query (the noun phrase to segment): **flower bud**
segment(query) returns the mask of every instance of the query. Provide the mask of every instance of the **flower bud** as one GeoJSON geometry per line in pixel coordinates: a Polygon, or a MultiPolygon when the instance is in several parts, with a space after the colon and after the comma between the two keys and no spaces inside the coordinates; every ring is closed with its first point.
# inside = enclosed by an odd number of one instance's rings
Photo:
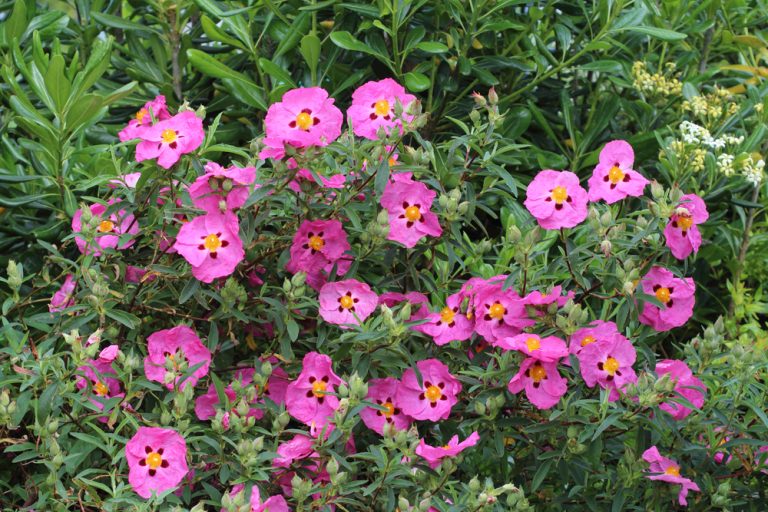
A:
{"type": "Polygon", "coordinates": [[[606,258],[610,256],[612,248],[612,244],[610,240],[603,240],[600,245],[600,248],[602,252],[606,258]]]}
{"type": "Polygon", "coordinates": [[[491,105],[495,105],[498,104],[499,98],[496,92],[494,87],[491,87],[488,93],[488,99],[491,105]]]}

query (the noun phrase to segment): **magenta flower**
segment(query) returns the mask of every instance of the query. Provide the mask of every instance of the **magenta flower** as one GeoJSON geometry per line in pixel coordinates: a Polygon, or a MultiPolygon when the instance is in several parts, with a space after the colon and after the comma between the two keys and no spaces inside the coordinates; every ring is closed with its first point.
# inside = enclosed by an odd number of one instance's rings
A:
{"type": "Polygon", "coordinates": [[[476,445],[480,438],[478,432],[474,432],[463,441],[459,442],[458,434],[453,436],[446,445],[436,447],[428,445],[422,437],[419,444],[416,449],[415,453],[425,459],[433,470],[440,465],[443,458],[448,457],[454,458],[465,449],[476,445]]]}
{"type": "Polygon", "coordinates": [[[403,87],[391,78],[387,78],[379,81],[369,81],[355,90],[352,95],[352,104],[347,111],[347,118],[356,135],[372,140],[378,139],[378,131],[381,127],[388,136],[395,126],[401,135],[403,131],[402,121],[410,122],[414,117],[406,114],[405,110],[416,98],[412,95],[407,93],[403,87]],[[404,111],[401,118],[395,118],[394,107],[399,102],[402,106],[404,111]]]}
{"type": "Polygon", "coordinates": [[[63,283],[59,289],[53,294],[48,307],[50,313],[61,311],[74,305],[75,301],[73,297],[77,284],[72,274],[67,274],[63,283]]]}
{"type": "Polygon", "coordinates": [[[319,314],[327,322],[340,325],[358,325],[370,316],[378,305],[378,298],[368,285],[353,279],[327,283],[320,288],[319,299],[319,314]]]}
{"type": "MultiPolygon", "coordinates": [[[[123,209],[106,215],[107,206],[97,203],[89,207],[90,212],[98,221],[96,228],[96,234],[90,246],[82,237],[77,235],[82,232],[82,210],[78,209],[73,217],[71,226],[75,235],[75,241],[81,253],[88,255],[100,256],[103,249],[112,249],[123,250],[129,248],[135,243],[135,239],[131,238],[121,244],[119,236],[127,234],[137,235],[139,231],[139,225],[132,214],[127,214],[123,209]]],[[[109,200],[109,206],[120,201],[118,200],[109,200]]]]}
{"type": "MultiPolygon", "coordinates": [[[[105,402],[112,398],[125,396],[122,385],[112,365],[117,353],[118,348],[115,344],[101,351],[97,359],[87,360],[85,365],[78,367],[78,371],[83,375],[76,380],[76,388],[86,392],[90,401],[98,410],[103,411],[105,407],[105,402]]],[[[98,419],[103,422],[107,422],[108,416],[103,416],[98,419]]]]}
{"type": "Polygon", "coordinates": [[[152,126],[153,122],[163,121],[171,117],[167,109],[164,95],[160,95],[148,102],[136,113],[135,117],[130,120],[125,128],[118,133],[119,141],[123,142],[134,139],[140,138],[141,128],[152,126]]]}
{"type": "Polygon", "coordinates": [[[166,169],[170,168],[180,159],[181,155],[192,152],[202,144],[205,136],[201,119],[192,111],[184,111],[172,117],[147,127],[143,127],[137,131],[136,136],[142,140],[136,147],[136,161],[139,162],[150,159],[157,159],[157,164],[166,169]]]}
{"type": "Polygon", "coordinates": [[[650,326],[659,331],[667,331],[685,324],[693,314],[696,287],[693,278],[678,278],[670,271],[661,267],[654,266],[644,277],[641,283],[644,293],[655,296],[664,306],[660,307],[648,302],[644,303],[642,312],[639,318],[640,322],[650,326]]]}
{"type": "Polygon", "coordinates": [[[636,352],[630,341],[622,335],[617,333],[610,338],[588,344],[581,349],[578,356],[580,364],[580,370],[585,382],[590,388],[598,384],[601,388],[609,390],[609,401],[619,400],[620,395],[628,384],[637,382],[637,377],[632,367],[636,359],[636,352]]]}
{"type": "Polygon", "coordinates": [[[526,311],[524,300],[512,288],[502,289],[507,276],[497,276],[487,281],[474,281],[472,287],[473,292],[470,305],[473,309],[473,315],[475,319],[475,331],[493,345],[503,339],[520,334],[524,328],[534,325],[535,321],[529,318],[526,311]]]}
{"type": "Polygon", "coordinates": [[[180,229],[173,247],[190,263],[194,277],[203,282],[210,283],[216,278],[230,275],[244,258],[244,251],[242,241],[239,236],[239,225],[237,216],[231,212],[221,213],[210,213],[197,217],[183,225],[180,229]]]}
{"type": "Polygon", "coordinates": [[[564,306],[568,300],[573,298],[575,294],[572,290],[567,292],[565,295],[562,295],[562,286],[558,285],[552,288],[550,292],[545,294],[538,290],[533,291],[524,297],[523,300],[524,304],[528,306],[532,306],[538,310],[543,314],[546,309],[546,306],[555,303],[560,307],[564,306]]]}
{"type": "MultiPolygon", "coordinates": [[[[288,183],[289,188],[298,194],[302,192],[302,184],[305,183],[310,186],[317,185],[317,182],[311,172],[307,169],[300,169],[297,172],[293,180],[288,183]]],[[[328,177],[322,175],[318,175],[321,187],[329,189],[343,189],[346,182],[346,176],[342,174],[335,174],[328,177]]]]}
{"type": "MultiPolygon", "coordinates": [[[[199,420],[208,420],[216,415],[216,408],[220,403],[216,389],[214,385],[210,384],[205,394],[198,397],[195,401],[195,413],[199,420]]],[[[252,383],[255,372],[254,368],[243,368],[235,372],[234,380],[239,381],[240,385],[244,388],[252,383]]],[[[237,395],[231,383],[223,390],[232,408],[229,412],[231,414],[236,414],[235,408],[237,395]]],[[[250,408],[247,417],[253,417],[257,420],[263,418],[263,410],[256,408],[250,408]]]]}
{"type": "Polygon", "coordinates": [[[134,189],[138,182],[141,177],[141,172],[134,172],[118,176],[118,178],[110,180],[107,185],[111,188],[117,188],[118,186],[125,187],[130,189],[134,189]]]}
{"type": "Polygon", "coordinates": [[[339,384],[344,381],[333,372],[331,358],[316,352],[310,352],[304,356],[301,372],[294,381],[287,385],[285,397],[286,408],[289,414],[297,420],[320,429],[328,424],[339,404],[338,398],[334,394],[339,384]]]}
{"type": "Polygon", "coordinates": [[[138,267],[131,265],[127,265],[125,271],[125,276],[124,278],[127,283],[137,284],[143,281],[149,282],[154,281],[157,277],[155,273],[147,275],[147,270],[143,268],[138,267]]]}
{"type": "Polygon", "coordinates": [[[698,252],[702,240],[698,225],[707,221],[709,215],[704,201],[698,196],[694,194],[685,194],[681,199],[664,230],[666,244],[675,258],[683,260],[692,253],[698,252]]]}
{"type": "Polygon", "coordinates": [[[435,422],[449,417],[452,408],[458,401],[457,395],[462,389],[461,383],[450,373],[445,364],[436,359],[427,359],[416,362],[421,376],[422,385],[419,385],[415,371],[411,368],[407,369],[403,374],[400,385],[397,390],[397,403],[405,414],[417,420],[429,420],[435,422]]]}
{"type": "Polygon", "coordinates": [[[211,359],[211,353],[202,343],[193,329],[185,325],[180,325],[173,328],[157,331],[148,336],[148,354],[144,360],[144,366],[145,374],[148,380],[163,383],[170,391],[177,387],[182,390],[188,385],[194,386],[199,379],[207,375],[211,359]],[[187,369],[199,365],[179,386],[179,382],[183,374],[180,367],[181,362],[187,362],[187,369]],[[165,383],[165,376],[170,371],[176,376],[170,383],[165,383]],[[173,370],[167,370],[166,366],[170,366],[173,370]]]}
{"type": "Polygon", "coordinates": [[[344,275],[351,265],[351,258],[343,256],[351,249],[345,232],[340,221],[334,219],[328,220],[303,221],[294,237],[290,250],[290,259],[285,269],[294,274],[301,271],[313,276],[325,273],[330,273],[335,263],[337,267],[337,275],[344,275]]]}
{"type": "Polygon", "coordinates": [[[644,452],[642,457],[649,465],[648,472],[652,474],[647,477],[648,479],[662,481],[672,484],[681,485],[678,497],[678,501],[681,506],[687,506],[687,502],[686,498],[689,491],[699,492],[700,490],[697,484],[691,480],[681,476],[680,466],[674,461],[665,457],[661,456],[656,446],[653,446],[644,452]]]}
{"type": "Polygon", "coordinates": [[[569,351],[571,354],[578,355],[584,347],[597,342],[611,342],[617,336],[621,336],[614,322],[600,320],[596,320],[591,323],[589,327],[580,329],[573,333],[570,338],[570,347],[569,351]]]}
{"type": "Polygon", "coordinates": [[[387,409],[385,410],[378,409],[371,407],[367,407],[359,412],[362,420],[370,429],[383,436],[384,425],[389,424],[397,430],[407,430],[415,420],[407,415],[398,407],[397,392],[400,383],[397,379],[390,377],[381,379],[371,379],[368,383],[369,386],[366,400],[387,409]]]}
{"type": "Polygon", "coordinates": [[[763,473],[768,474],[768,445],[763,445],[758,448],[755,452],[755,468],[760,470],[763,473]]]}
{"type": "Polygon", "coordinates": [[[291,440],[281,443],[277,449],[277,454],[280,456],[273,459],[272,464],[275,467],[281,467],[288,468],[296,461],[311,458],[316,458],[320,455],[315,451],[314,446],[315,440],[309,436],[301,434],[297,434],[291,440]]]}
{"type": "MultiPolygon", "coordinates": [[[[260,492],[257,485],[252,485],[249,503],[251,512],[289,512],[290,510],[283,496],[272,496],[264,501],[261,500],[260,492]]],[[[230,496],[233,497],[244,491],[246,485],[242,484],[236,484],[230,492],[230,496]]],[[[226,512],[226,509],[222,508],[220,512],[226,512]]]]}
{"type": "Polygon", "coordinates": [[[390,228],[387,239],[402,243],[407,248],[413,248],[424,236],[433,236],[438,237],[443,233],[437,217],[430,209],[437,193],[430,189],[424,184],[418,181],[397,179],[387,183],[381,198],[381,205],[388,211],[390,228]]]}
{"type": "Polygon", "coordinates": [[[583,221],[587,215],[587,192],[581,186],[577,175],[569,171],[544,170],[539,172],[528,186],[524,204],[530,213],[535,217],[542,228],[549,230],[574,227],[583,221]]]}
{"type": "Polygon", "coordinates": [[[561,397],[567,392],[567,381],[558,373],[557,363],[540,361],[529,357],[522,362],[519,371],[510,381],[508,385],[509,392],[517,394],[524,389],[528,399],[533,405],[542,410],[552,408],[559,402],[561,397]]]}
{"type": "MultiPolygon", "coordinates": [[[[691,370],[683,361],[666,359],[658,362],[655,369],[656,374],[661,378],[663,375],[668,374],[670,379],[675,384],[674,391],[675,393],[689,402],[697,408],[701,408],[704,404],[707,388],[701,380],[694,376],[691,370]]],[[[687,417],[693,410],[679,403],[672,401],[661,403],[660,409],[666,411],[676,420],[681,420],[687,417]]]]}
{"type": "Polygon", "coordinates": [[[446,298],[446,306],[436,313],[431,313],[425,317],[430,321],[426,323],[416,326],[415,329],[432,337],[437,345],[441,346],[454,341],[464,341],[472,337],[474,329],[474,325],[472,321],[468,319],[466,314],[460,311],[460,306],[463,299],[460,294],[453,294],[446,298]]]}
{"type": "MultiPolygon", "coordinates": [[[[319,87],[292,89],[283,95],[281,102],[272,104],[269,108],[265,119],[266,137],[265,143],[277,147],[286,143],[298,148],[313,146],[325,146],[333,142],[340,135],[343,115],[339,109],[334,106],[334,99],[329,97],[327,91],[319,87]]],[[[282,158],[276,154],[269,156],[282,158]]]]}
{"type": "Polygon", "coordinates": [[[205,174],[199,177],[187,188],[194,206],[209,212],[220,212],[220,202],[225,205],[226,209],[233,210],[243,206],[250,194],[252,187],[259,188],[259,184],[255,184],[257,170],[253,167],[240,168],[233,165],[226,169],[214,162],[208,162],[205,167],[205,174]]]}
{"type": "Polygon", "coordinates": [[[599,162],[588,182],[589,188],[589,201],[595,202],[601,200],[611,204],[630,196],[637,197],[642,195],[645,187],[649,182],[646,178],[632,168],[634,161],[634,153],[630,144],[623,140],[615,140],[606,144],[599,155],[599,162]]]}
{"type": "Polygon", "coordinates": [[[125,449],[125,454],[129,469],[128,480],[134,491],[143,498],[148,499],[154,493],[158,494],[178,486],[189,471],[186,460],[187,450],[186,443],[183,437],[173,430],[153,427],[140,427],[136,433],[127,443],[125,449]]]}
{"type": "Polygon", "coordinates": [[[568,355],[568,349],[565,342],[561,339],[554,336],[548,336],[543,338],[537,334],[529,333],[525,333],[514,336],[498,340],[495,346],[508,350],[516,350],[527,356],[543,362],[552,362],[556,363],[568,355]]]}
{"type": "MultiPolygon", "coordinates": [[[[408,320],[410,322],[414,322],[425,318],[430,314],[428,305],[430,300],[421,292],[412,291],[404,294],[396,292],[385,292],[379,296],[379,304],[383,304],[391,308],[403,302],[408,302],[412,308],[412,313],[408,320]]],[[[419,330],[420,326],[415,326],[411,329],[419,330]]]]}

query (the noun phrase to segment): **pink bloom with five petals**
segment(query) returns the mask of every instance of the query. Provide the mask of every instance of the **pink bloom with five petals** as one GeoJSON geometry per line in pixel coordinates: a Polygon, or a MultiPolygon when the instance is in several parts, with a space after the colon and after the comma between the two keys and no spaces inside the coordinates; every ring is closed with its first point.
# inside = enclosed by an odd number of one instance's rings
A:
{"type": "Polygon", "coordinates": [[[615,336],[621,336],[615,323],[610,321],[596,320],[591,323],[588,327],[579,329],[570,336],[570,346],[569,353],[578,355],[581,351],[585,347],[596,342],[609,342],[613,340],[615,336]]]}
{"type": "Polygon", "coordinates": [[[406,248],[413,248],[424,236],[433,236],[438,237],[443,233],[437,217],[430,209],[437,193],[429,188],[419,181],[398,179],[388,182],[381,197],[381,205],[388,211],[390,228],[388,239],[402,243],[406,248]]]}
{"type": "Polygon", "coordinates": [[[321,287],[319,294],[320,316],[327,322],[343,326],[351,324],[358,325],[370,316],[378,305],[378,296],[371,290],[370,286],[354,279],[350,279],[327,283],[321,287]]]}
{"type": "Polygon", "coordinates": [[[643,309],[639,318],[640,323],[648,325],[661,332],[670,330],[683,325],[692,317],[695,300],[696,287],[693,278],[678,278],[670,271],[664,268],[655,266],[644,276],[641,283],[644,293],[654,296],[665,305],[660,307],[649,302],[643,303],[643,309]]]}
{"type": "Polygon", "coordinates": [[[177,487],[189,471],[186,460],[187,450],[186,443],[183,437],[174,430],[154,427],[140,427],[136,433],[127,443],[125,449],[125,455],[129,468],[128,480],[134,491],[143,498],[148,499],[154,493],[158,494],[177,487]]]}
{"type": "Polygon", "coordinates": [[[334,395],[337,387],[344,381],[333,372],[331,359],[327,355],[311,352],[304,356],[301,372],[294,381],[287,386],[285,400],[288,413],[297,420],[314,427],[321,429],[330,422],[334,412],[339,406],[339,399],[334,395]]]}
{"type": "Polygon", "coordinates": [[[307,273],[308,281],[313,288],[315,284],[323,285],[328,274],[332,271],[334,264],[336,265],[336,274],[341,276],[346,273],[351,265],[351,257],[345,257],[345,253],[350,250],[350,246],[340,221],[334,219],[328,220],[303,221],[294,237],[290,250],[290,259],[285,269],[294,274],[300,271],[307,273]]]}
{"type": "Polygon", "coordinates": [[[256,176],[256,170],[253,166],[243,168],[232,166],[226,169],[214,162],[208,162],[205,167],[205,174],[199,177],[187,189],[195,207],[211,212],[219,212],[222,201],[228,210],[232,210],[242,207],[248,198],[252,189],[260,186],[255,184],[256,176]]]}
{"type": "MultiPolygon", "coordinates": [[[[126,234],[137,235],[139,231],[139,225],[133,214],[127,214],[123,209],[106,215],[107,206],[97,203],[89,207],[90,213],[98,222],[93,242],[89,245],[79,234],[82,230],[82,210],[78,209],[72,219],[72,230],[76,234],[75,241],[81,253],[88,255],[100,256],[103,249],[112,249],[123,250],[129,248],[135,243],[135,239],[131,238],[121,243],[120,236],[126,234]]],[[[107,204],[112,205],[119,202],[119,200],[110,200],[107,204]]]]}
{"type": "Polygon", "coordinates": [[[384,427],[387,423],[397,430],[407,430],[415,420],[404,413],[398,405],[397,392],[400,383],[397,379],[390,377],[381,379],[371,379],[368,383],[368,392],[366,400],[385,408],[386,410],[377,409],[372,407],[367,407],[359,413],[361,418],[365,425],[379,434],[383,436],[384,427]]]}
{"type": "Polygon", "coordinates": [[[508,385],[508,391],[516,394],[524,390],[529,401],[540,410],[553,408],[567,391],[567,381],[560,374],[557,368],[557,363],[542,361],[529,357],[522,362],[519,371],[510,381],[508,385]]]}
{"type": "Polygon", "coordinates": [[[637,377],[632,367],[636,359],[636,352],[631,342],[619,333],[606,339],[588,344],[581,349],[578,355],[582,377],[590,388],[598,384],[601,388],[609,390],[609,401],[619,400],[620,394],[628,384],[637,382],[637,377]]]}
{"type": "Polygon", "coordinates": [[[174,369],[175,379],[165,385],[169,390],[173,390],[177,386],[182,389],[189,385],[194,386],[199,379],[207,375],[211,360],[211,352],[204,346],[194,330],[186,325],[180,325],[173,328],[157,331],[147,337],[147,346],[148,354],[144,360],[144,368],[147,379],[156,382],[165,383],[166,363],[170,361],[174,369]],[[200,366],[179,385],[182,374],[179,369],[179,365],[182,360],[186,361],[188,369],[200,364],[200,366]]]}
{"type": "Polygon", "coordinates": [[[201,145],[205,136],[201,119],[192,111],[185,111],[151,126],[140,128],[135,135],[142,140],[136,147],[136,161],[139,162],[150,159],[157,159],[157,164],[167,170],[176,163],[182,155],[192,152],[201,145]]]}
{"type": "Polygon", "coordinates": [[[544,170],[539,172],[528,186],[524,204],[530,213],[535,217],[542,228],[549,230],[574,227],[586,219],[587,213],[587,192],[581,186],[577,175],[569,171],[544,170]]]}
{"type": "Polygon", "coordinates": [[[530,333],[524,333],[512,337],[500,339],[495,346],[508,350],[516,350],[527,356],[543,362],[558,362],[569,354],[565,341],[554,336],[542,337],[536,334],[530,333]]]}
{"type": "Polygon", "coordinates": [[[708,220],[709,215],[704,201],[698,196],[694,194],[687,194],[682,196],[680,202],[664,230],[666,244],[675,258],[683,260],[692,253],[698,252],[702,239],[698,226],[708,220]]]}
{"type": "Polygon", "coordinates": [[[429,359],[416,362],[421,376],[421,385],[419,385],[415,371],[411,368],[407,369],[403,374],[400,385],[397,391],[397,402],[404,413],[417,420],[427,420],[435,422],[449,417],[452,408],[458,401],[457,395],[462,389],[461,383],[450,373],[448,367],[438,359],[429,359]]]}
{"type": "Polygon", "coordinates": [[[472,337],[474,329],[474,325],[460,309],[461,303],[463,299],[460,294],[453,294],[446,298],[446,306],[436,313],[431,313],[426,317],[429,321],[426,323],[416,326],[415,329],[428,335],[432,336],[436,344],[440,346],[444,345],[453,341],[464,341],[472,337]]]}
{"type": "Polygon", "coordinates": [[[379,81],[369,81],[355,90],[352,95],[352,103],[347,112],[348,121],[356,135],[372,140],[378,139],[378,132],[381,128],[388,136],[394,128],[403,133],[402,121],[410,122],[414,116],[404,113],[408,106],[417,99],[413,95],[406,93],[405,89],[393,79],[387,78],[379,81]],[[396,117],[394,110],[397,103],[402,105],[404,111],[400,119],[396,117]]]}
{"type": "MultiPolygon", "coordinates": [[[[676,394],[685,399],[697,408],[701,408],[704,404],[707,388],[701,380],[694,376],[691,370],[683,361],[666,359],[658,362],[655,369],[656,374],[661,378],[664,375],[669,375],[670,380],[674,383],[674,390],[676,394]]],[[[669,401],[661,404],[659,408],[670,414],[676,420],[681,420],[687,417],[693,410],[680,403],[669,401]]]]}
{"type": "Polygon", "coordinates": [[[425,459],[433,470],[441,464],[443,458],[448,457],[452,458],[456,456],[467,448],[471,447],[476,445],[480,438],[478,432],[473,432],[463,441],[459,442],[458,434],[453,436],[446,445],[436,447],[428,445],[422,437],[419,444],[416,449],[415,453],[425,459]]]}
{"type": "Polygon", "coordinates": [[[163,121],[171,117],[167,109],[165,97],[159,94],[156,98],[148,102],[136,113],[135,117],[130,120],[125,128],[118,133],[119,141],[123,142],[141,137],[140,136],[141,128],[152,126],[153,122],[163,121]]]}
{"type": "Polygon", "coordinates": [[[599,162],[588,182],[589,188],[589,201],[595,202],[603,199],[607,204],[612,204],[629,196],[637,197],[642,195],[645,187],[649,182],[646,178],[632,168],[634,163],[634,152],[631,145],[623,140],[615,140],[606,144],[599,155],[599,162]]]}
{"type": "Polygon", "coordinates": [[[173,247],[191,264],[193,276],[204,283],[211,283],[215,278],[228,276],[233,273],[238,264],[244,259],[244,251],[242,241],[239,236],[239,224],[237,216],[230,211],[223,214],[215,212],[199,216],[184,224],[180,229],[173,247]]]}
{"type": "Polygon", "coordinates": [[[649,468],[648,472],[653,474],[647,476],[648,479],[662,481],[672,484],[681,485],[678,497],[678,501],[681,506],[687,506],[687,496],[689,491],[699,492],[700,490],[697,484],[688,478],[682,477],[679,464],[671,459],[661,456],[656,446],[653,446],[644,452],[642,458],[649,464],[649,468]]]}
{"type": "Polygon", "coordinates": [[[471,303],[475,323],[474,330],[492,345],[497,344],[500,340],[520,334],[524,328],[529,327],[535,324],[535,320],[528,317],[524,300],[516,292],[512,287],[504,289],[504,284],[508,276],[500,275],[485,281],[473,281],[471,303]]]}

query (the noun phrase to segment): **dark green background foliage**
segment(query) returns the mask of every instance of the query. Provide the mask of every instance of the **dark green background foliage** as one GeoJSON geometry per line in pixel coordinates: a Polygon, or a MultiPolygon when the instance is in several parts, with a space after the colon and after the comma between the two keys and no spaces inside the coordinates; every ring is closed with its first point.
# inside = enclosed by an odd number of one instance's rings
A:
{"type": "MultiPolygon", "coordinates": [[[[322,85],[344,110],[354,89],[369,80],[393,77],[420,98],[427,124],[404,141],[419,151],[403,158],[432,177],[431,185],[442,192],[457,188],[470,204],[467,223],[449,225],[455,246],[438,257],[447,261],[445,273],[418,265],[434,247],[418,247],[409,261],[390,250],[370,268],[354,269],[378,286],[391,279],[391,289],[456,290],[455,279],[508,273],[542,287],[564,282],[569,289],[601,291],[584,303],[594,317],[609,315],[621,324],[637,319],[632,300],[620,295],[628,277],[615,259],[600,259],[600,234],[582,231],[567,242],[571,255],[565,255],[557,233],[531,235],[523,266],[509,229],[518,226],[526,240],[534,225],[522,206],[526,185],[540,169],[569,169],[586,178],[605,142],[623,137],[635,147],[637,169],[666,188],[699,193],[711,212],[700,254],[676,267],[697,281],[695,318],[684,327],[654,338],[646,329],[635,341],[644,364],[665,357],[684,358],[709,386],[707,406],[684,425],[623,403],[615,409],[577,393],[552,415],[520,414],[497,403],[510,372],[470,366],[464,374],[468,401],[463,431],[479,428],[485,437],[483,448],[466,454],[458,472],[414,485],[371,437],[370,452],[343,468],[360,472],[347,489],[348,510],[392,509],[401,495],[418,504],[426,489],[453,498],[478,495],[473,475],[492,488],[511,482],[522,489],[531,505],[542,510],[664,510],[672,506],[673,491],[640,478],[639,448],[655,443],[694,469],[703,493],[689,496],[693,510],[766,510],[768,477],[751,469],[750,450],[768,435],[763,285],[767,277],[766,183],[756,188],[741,176],[723,174],[710,153],[697,171],[673,153],[683,119],[706,124],[713,134],[744,134],[735,154],[759,158],[767,153],[768,6],[763,0],[595,1],[450,0],[430,1],[103,1],[0,2],[0,268],[13,261],[24,266],[23,282],[2,284],[3,316],[0,337],[0,384],[17,404],[6,427],[0,422],[0,484],[0,506],[60,510],[129,510],[142,505],[121,479],[109,482],[131,427],[115,437],[92,417],[84,425],[71,405],[82,396],[63,384],[73,379],[74,366],[61,335],[96,318],[95,306],[74,317],[52,320],[46,303],[60,280],[83,264],[71,238],[70,220],[82,201],[106,197],[104,183],[120,174],[142,169],[148,180],[157,177],[157,169],[132,163],[132,146],[117,143],[116,133],[146,100],[163,93],[172,109],[204,106],[208,135],[203,160],[255,163],[267,107],[296,86],[322,85]],[[717,88],[730,88],[737,111],[703,122],[684,103],[717,88]],[[677,94],[640,89],[633,75],[635,61],[683,85],[677,94]],[[716,466],[706,445],[716,440],[715,428],[725,425],[734,433],[732,464],[716,466]],[[66,464],[54,467],[48,422],[64,426],[66,464]],[[492,86],[498,98],[498,113],[478,108],[471,92],[487,95],[492,86]]],[[[202,332],[212,347],[221,339],[226,363],[246,358],[247,348],[229,343],[243,332],[232,326],[247,317],[225,293],[182,278],[183,266],[157,268],[171,284],[152,292],[116,289],[105,305],[117,341],[142,339],[159,316],[185,311],[190,320],[214,310],[202,332]]],[[[282,265],[276,258],[290,241],[294,213],[276,197],[251,224],[274,223],[258,233],[248,257],[271,258],[262,299],[275,310],[264,314],[278,332],[271,348],[288,358],[313,344],[292,351],[302,319],[281,301],[282,265]]],[[[608,221],[645,222],[643,234],[661,232],[665,222],[654,207],[636,201],[636,212],[604,207],[608,221]]],[[[663,252],[663,239],[615,230],[613,250],[622,255],[638,248],[655,257],[663,252]]],[[[364,374],[378,363],[344,335],[333,358],[364,374]]],[[[208,509],[217,510],[225,486],[202,485],[208,509]]],[[[358,158],[366,147],[333,149],[329,161],[358,158]]],[[[189,180],[203,170],[196,158],[177,177],[189,180]]],[[[325,349],[337,332],[325,326],[315,343],[325,349]]],[[[225,447],[201,430],[195,435],[225,451],[235,451],[234,441],[225,447]]],[[[149,402],[166,412],[177,405],[168,397],[149,402]]],[[[99,268],[106,274],[125,265],[117,258],[99,268]]],[[[291,304],[309,315],[312,302],[291,304]]],[[[365,343],[381,343],[374,327],[365,343]]],[[[444,435],[460,429],[453,418],[444,435]]],[[[153,257],[133,263],[157,264],[153,257]]],[[[407,357],[423,358],[425,348],[407,357]]],[[[510,510],[501,500],[494,510],[510,510]]]]}

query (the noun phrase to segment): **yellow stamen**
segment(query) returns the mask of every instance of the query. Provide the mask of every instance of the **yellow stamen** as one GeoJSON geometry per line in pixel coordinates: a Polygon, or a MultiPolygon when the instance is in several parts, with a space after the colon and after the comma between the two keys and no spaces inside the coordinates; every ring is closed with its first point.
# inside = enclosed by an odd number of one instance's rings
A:
{"type": "Polygon", "coordinates": [[[489,309],[488,315],[492,318],[498,320],[502,319],[506,311],[504,306],[497,302],[492,305],[489,309]]]}
{"type": "Polygon", "coordinates": [[[681,230],[685,231],[689,230],[692,226],[693,224],[693,220],[691,216],[678,216],[677,221],[678,226],[681,230]]]}
{"type": "Polygon", "coordinates": [[[113,222],[109,220],[105,220],[101,221],[97,229],[99,232],[104,233],[112,232],[113,231],[115,226],[113,222]]]}
{"type": "Polygon", "coordinates": [[[589,335],[582,339],[580,343],[582,347],[588,346],[587,345],[595,342],[596,340],[593,336],[589,335]]]}
{"type": "Polygon", "coordinates": [[[669,302],[671,295],[669,289],[665,287],[660,287],[655,291],[655,295],[658,300],[665,304],[669,302]]]}
{"type": "Polygon", "coordinates": [[[341,307],[345,309],[351,309],[354,305],[354,301],[352,297],[348,295],[345,295],[341,297],[340,302],[341,307]]]}
{"type": "Polygon", "coordinates": [[[425,392],[425,396],[430,402],[434,402],[438,401],[441,397],[442,393],[441,389],[437,386],[432,385],[427,388],[425,392]]]}
{"type": "Polygon", "coordinates": [[[447,306],[442,309],[440,313],[441,321],[445,323],[449,324],[454,321],[455,313],[450,307],[447,306]]]}
{"type": "Polygon", "coordinates": [[[387,409],[386,411],[382,411],[382,413],[386,418],[390,418],[394,413],[395,409],[394,405],[390,402],[385,403],[381,405],[387,409]]]}
{"type": "Polygon", "coordinates": [[[533,380],[533,381],[537,383],[546,378],[547,374],[546,370],[541,365],[537,364],[530,369],[530,376],[533,380]]]}
{"type": "Polygon", "coordinates": [[[222,246],[222,242],[216,234],[210,234],[206,236],[203,246],[211,252],[214,253],[222,246]]]}
{"type": "Polygon", "coordinates": [[[671,475],[676,477],[680,477],[681,475],[679,467],[675,466],[671,466],[666,469],[664,473],[668,475],[671,475]]]}
{"type": "Polygon", "coordinates": [[[312,385],[312,392],[315,397],[319,398],[323,397],[326,393],[325,392],[327,387],[327,383],[321,380],[316,380],[312,385]]]}
{"type": "Polygon", "coordinates": [[[157,469],[162,463],[162,456],[156,452],[152,452],[146,456],[146,462],[150,469],[157,469]]]}
{"type": "Polygon", "coordinates": [[[619,363],[616,359],[612,357],[608,357],[604,363],[603,368],[609,375],[613,376],[620,367],[619,363]]]}
{"type": "Polygon", "coordinates": [[[317,235],[315,235],[309,238],[308,246],[316,251],[320,251],[324,246],[324,242],[323,238],[317,235]]]}
{"type": "Polygon", "coordinates": [[[618,166],[614,166],[609,170],[608,177],[612,184],[616,184],[624,179],[625,174],[618,166]]]}
{"type": "Polygon", "coordinates": [[[530,337],[526,340],[526,344],[529,352],[532,352],[539,349],[541,346],[540,340],[534,337],[530,337]]]}
{"type": "Polygon", "coordinates": [[[177,139],[177,134],[175,130],[169,129],[164,129],[161,133],[161,139],[163,143],[169,144],[175,142],[177,139]]]}
{"type": "Polygon", "coordinates": [[[101,382],[97,382],[93,387],[94,391],[97,396],[106,396],[108,393],[108,388],[105,384],[101,382]]]}
{"type": "Polygon", "coordinates": [[[397,160],[393,157],[389,157],[388,162],[390,168],[395,166],[396,164],[397,166],[397,160]]]}
{"type": "Polygon", "coordinates": [[[141,110],[137,112],[135,116],[139,123],[143,123],[143,121],[144,117],[148,115],[148,112],[146,108],[142,108],[141,110]]]}
{"type": "Polygon", "coordinates": [[[385,98],[376,102],[374,108],[375,114],[378,116],[387,116],[390,112],[390,107],[389,103],[385,98]]]}
{"type": "Polygon", "coordinates": [[[568,194],[566,188],[561,186],[557,186],[552,190],[551,195],[551,199],[555,201],[556,204],[561,204],[568,199],[568,194]]]}
{"type": "Polygon", "coordinates": [[[296,116],[296,124],[299,129],[306,131],[308,131],[313,124],[313,119],[307,112],[302,112],[296,116]]]}
{"type": "Polygon", "coordinates": [[[405,216],[409,221],[413,222],[417,221],[421,219],[421,214],[418,206],[410,206],[405,209],[405,216]]]}

